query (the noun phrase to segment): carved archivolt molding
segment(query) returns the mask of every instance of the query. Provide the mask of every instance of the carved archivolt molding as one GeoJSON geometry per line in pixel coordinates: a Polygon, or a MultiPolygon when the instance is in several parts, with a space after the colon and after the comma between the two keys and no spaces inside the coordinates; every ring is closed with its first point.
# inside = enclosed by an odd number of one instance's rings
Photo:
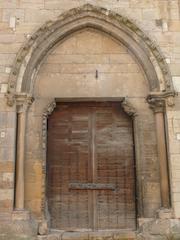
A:
{"type": "Polygon", "coordinates": [[[49,103],[47,107],[45,108],[43,112],[43,116],[47,118],[50,114],[51,116],[51,114],[54,110],[56,106],[56,102],[54,99],[53,101],[49,103]]]}
{"type": "Polygon", "coordinates": [[[51,114],[54,110],[56,106],[56,104],[55,100],[54,100],[50,102],[44,110],[43,112],[43,116],[41,117],[43,117],[42,121],[43,121],[42,125],[42,129],[43,145],[43,149],[46,149],[47,135],[47,119],[50,114],[51,116],[51,114]]]}
{"type": "Polygon", "coordinates": [[[19,92],[23,91],[28,92],[33,91],[33,77],[38,70],[38,66],[44,57],[54,45],[72,33],[86,27],[91,27],[101,31],[104,31],[124,44],[133,52],[142,66],[149,82],[151,91],[157,91],[161,90],[159,80],[160,78],[164,79],[164,91],[174,90],[171,83],[171,76],[169,72],[169,69],[164,57],[154,41],[153,41],[132,21],[131,21],[126,17],[104,8],[97,7],[87,4],[81,7],[72,9],[59,16],[56,21],[50,21],[46,23],[28,39],[27,43],[24,46],[19,52],[15,61],[9,80],[9,93],[19,92]],[[140,44],[143,40],[144,44],[140,44]]]}

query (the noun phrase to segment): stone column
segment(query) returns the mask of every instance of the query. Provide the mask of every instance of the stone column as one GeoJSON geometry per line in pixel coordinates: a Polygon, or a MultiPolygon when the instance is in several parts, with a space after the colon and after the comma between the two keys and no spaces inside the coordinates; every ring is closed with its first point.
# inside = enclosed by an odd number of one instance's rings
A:
{"type": "Polygon", "coordinates": [[[16,163],[16,168],[15,195],[15,210],[24,210],[24,166],[25,150],[26,140],[25,142],[26,132],[26,120],[27,112],[29,107],[32,102],[32,98],[25,96],[23,98],[19,99],[17,97],[17,144],[16,163]]]}
{"type": "Polygon", "coordinates": [[[25,93],[16,93],[12,94],[10,93],[6,95],[7,99],[7,104],[10,106],[16,106],[17,118],[17,133],[16,152],[15,187],[15,204],[14,209],[12,213],[12,217],[13,229],[10,229],[10,233],[14,236],[18,236],[23,234],[23,236],[27,236],[34,239],[37,235],[37,222],[32,219],[29,211],[25,210],[24,201],[24,163],[25,159],[26,135],[26,129],[27,115],[29,107],[33,101],[33,98],[29,94],[25,93]]]}
{"type": "Polygon", "coordinates": [[[150,106],[154,111],[155,117],[156,131],[157,141],[158,157],[159,161],[160,177],[161,195],[162,207],[167,208],[171,207],[170,206],[169,191],[169,177],[168,170],[167,151],[166,143],[165,126],[164,116],[165,104],[165,99],[157,97],[158,98],[154,98],[156,97],[148,99],[150,106]]]}

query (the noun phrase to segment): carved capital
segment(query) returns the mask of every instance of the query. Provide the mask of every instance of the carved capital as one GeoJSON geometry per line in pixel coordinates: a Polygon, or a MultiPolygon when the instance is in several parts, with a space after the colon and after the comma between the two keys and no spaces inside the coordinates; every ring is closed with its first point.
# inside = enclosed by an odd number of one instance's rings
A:
{"type": "Polygon", "coordinates": [[[155,113],[160,112],[164,112],[166,107],[166,106],[173,107],[174,105],[174,98],[176,94],[174,93],[176,92],[159,92],[161,93],[156,92],[154,93],[150,93],[147,98],[147,102],[149,103],[151,109],[153,109],[155,113]]]}
{"type": "Polygon", "coordinates": [[[31,95],[22,93],[15,96],[16,103],[17,109],[17,110],[19,113],[22,112],[26,112],[27,110],[33,102],[34,100],[34,99],[31,95]]]}
{"type": "Polygon", "coordinates": [[[43,116],[47,118],[50,114],[51,116],[51,114],[55,108],[56,106],[56,102],[54,99],[53,101],[49,103],[47,107],[45,108],[43,112],[43,116]]]}
{"type": "Polygon", "coordinates": [[[33,103],[34,99],[32,96],[26,93],[7,93],[6,95],[8,107],[9,105],[10,107],[14,106],[14,103],[17,107],[18,112],[19,111],[23,110],[23,111],[25,110],[33,103]]]}
{"type": "Polygon", "coordinates": [[[125,113],[126,112],[130,117],[134,117],[138,114],[137,113],[135,109],[131,104],[131,103],[128,102],[127,99],[123,98],[125,99],[121,102],[121,105],[125,113]]]}
{"type": "Polygon", "coordinates": [[[147,100],[151,109],[154,109],[152,110],[156,113],[160,112],[164,112],[165,108],[165,101],[164,99],[154,98],[148,98],[147,100]]]}

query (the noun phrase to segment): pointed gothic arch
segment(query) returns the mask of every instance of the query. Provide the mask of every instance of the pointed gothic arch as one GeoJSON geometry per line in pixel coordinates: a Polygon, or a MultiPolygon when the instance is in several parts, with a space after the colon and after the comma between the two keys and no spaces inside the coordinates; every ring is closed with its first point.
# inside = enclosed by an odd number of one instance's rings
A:
{"type": "Polygon", "coordinates": [[[34,33],[20,50],[14,63],[10,77],[8,92],[13,94],[23,92],[33,94],[33,85],[36,74],[43,59],[54,45],[60,42],[72,33],[88,27],[93,28],[106,33],[125,45],[134,55],[137,60],[142,67],[149,83],[149,88],[150,92],[168,92],[173,91],[173,88],[169,71],[168,66],[163,55],[157,46],[136,24],[125,17],[107,9],[93,6],[89,4],[86,4],[81,7],[72,9],[59,16],[56,21],[50,21],[46,23],[34,33]]]}

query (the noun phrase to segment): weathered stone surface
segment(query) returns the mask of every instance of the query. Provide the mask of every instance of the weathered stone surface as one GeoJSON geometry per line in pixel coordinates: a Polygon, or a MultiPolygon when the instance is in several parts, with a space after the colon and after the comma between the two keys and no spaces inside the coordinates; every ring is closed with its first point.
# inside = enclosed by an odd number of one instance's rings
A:
{"type": "Polygon", "coordinates": [[[30,213],[28,211],[22,210],[14,210],[12,214],[12,220],[15,221],[26,221],[30,220],[30,213]]]}
{"type": "Polygon", "coordinates": [[[19,235],[18,233],[18,235],[12,234],[0,234],[0,240],[8,240],[6,239],[11,240],[34,240],[38,239],[35,237],[31,237],[23,235],[19,235]]]}
{"type": "Polygon", "coordinates": [[[11,189],[7,190],[9,189],[2,190],[4,189],[0,189],[0,200],[6,200],[13,199],[13,190],[11,189]]]}
{"type": "Polygon", "coordinates": [[[42,0],[35,1],[31,1],[21,0],[23,1],[19,1],[18,4],[18,8],[27,9],[43,9],[44,7],[44,1],[42,0]]]}
{"type": "MultiPolygon", "coordinates": [[[[62,234],[61,237],[62,240],[70,240],[68,239],[77,240],[90,240],[88,239],[94,240],[94,238],[89,237],[89,234],[87,233],[77,233],[73,232],[75,233],[71,232],[73,233],[69,232],[66,232],[62,234]]],[[[95,238],[98,239],[98,238],[99,237],[95,238]]]]}
{"type": "Polygon", "coordinates": [[[37,238],[37,240],[48,240],[48,238],[49,237],[45,236],[38,235],[37,238]]]}
{"type": "Polygon", "coordinates": [[[10,17],[12,16],[16,17],[17,20],[18,18],[18,22],[23,22],[24,18],[24,9],[4,9],[3,14],[3,16],[2,21],[4,22],[8,22],[10,21],[10,17]]]}
{"type": "Polygon", "coordinates": [[[4,240],[8,239],[13,240],[15,239],[20,240],[22,239],[27,240],[35,240],[37,239],[37,235],[36,224],[35,224],[31,221],[15,221],[13,222],[7,221],[3,222],[1,222],[0,229],[0,240],[4,240]]]}
{"type": "Polygon", "coordinates": [[[50,97],[59,95],[72,97],[88,96],[119,96],[128,95],[127,91],[131,91],[131,87],[133,79],[138,79],[139,83],[134,90],[134,95],[138,95],[141,92],[145,93],[146,84],[138,66],[131,55],[127,53],[127,50],[125,46],[118,46],[115,42],[100,34],[93,31],[86,31],[75,35],[54,50],[48,57],[42,68],[37,80],[37,95],[50,97]],[[96,79],[96,69],[98,72],[98,79],[96,79]],[[45,91],[41,92],[41,89],[47,89],[49,91],[45,91]],[[54,88],[51,88],[56,84],[56,93],[54,88]],[[138,87],[141,80],[141,87],[138,87]],[[65,54],[65,49],[67,49],[67,54],[65,54]],[[51,86],[47,85],[51,82],[51,86]],[[142,91],[142,87],[145,89],[142,91]],[[42,83],[43,88],[41,86],[42,83]]]}
{"type": "MultiPolygon", "coordinates": [[[[44,23],[46,21],[54,19],[56,17],[54,13],[55,12],[53,12],[49,10],[39,9],[41,10],[35,9],[26,9],[25,12],[25,22],[44,23]]],[[[57,13],[57,16],[61,13],[60,11],[58,15],[57,13]]]]}
{"type": "Polygon", "coordinates": [[[163,219],[158,219],[150,221],[149,221],[145,223],[145,224],[141,226],[140,231],[141,229],[141,233],[139,233],[137,239],[140,240],[158,240],[160,239],[165,240],[170,239],[174,239],[175,235],[173,232],[173,228],[171,225],[171,220],[163,219]]]}
{"type": "MultiPolygon", "coordinates": [[[[7,37],[5,42],[0,44],[0,51],[3,55],[3,53],[8,54],[12,53],[10,54],[18,53],[16,52],[20,49],[21,45],[20,43],[11,43],[7,44],[8,38],[9,37],[7,37]]],[[[11,35],[10,40],[12,37],[11,35]]]]}
{"type": "Polygon", "coordinates": [[[9,172],[7,173],[12,172],[14,171],[14,163],[12,161],[9,161],[5,162],[0,162],[0,172],[9,172]]]}
{"type": "Polygon", "coordinates": [[[39,224],[39,228],[38,231],[40,235],[47,235],[49,231],[48,226],[48,225],[47,221],[43,221],[39,224]]]}
{"type": "MultiPolygon", "coordinates": [[[[160,190],[156,149],[155,127],[152,120],[153,114],[149,112],[142,118],[142,112],[148,112],[145,98],[148,93],[148,84],[145,74],[148,70],[142,71],[139,60],[134,58],[134,54],[123,45],[118,43],[103,33],[89,31],[72,34],[60,45],[55,47],[44,60],[37,77],[35,84],[35,98],[43,97],[28,116],[29,123],[27,135],[25,185],[26,207],[32,210],[36,216],[41,217],[44,198],[45,163],[43,159],[44,154],[42,147],[42,125],[42,114],[45,103],[52,97],[116,97],[129,96],[138,111],[138,123],[137,128],[138,136],[141,141],[137,143],[138,147],[137,154],[137,172],[141,177],[137,180],[140,193],[139,198],[143,206],[139,213],[149,217],[155,217],[156,210],[160,207],[160,190]],[[96,78],[96,70],[98,70],[98,78],[96,78]]],[[[0,0],[0,82],[4,84],[8,82],[11,68],[18,51],[36,30],[47,20],[55,19],[61,13],[73,7],[79,7],[88,2],[92,4],[106,8],[105,12],[108,17],[109,9],[126,16],[134,22],[138,22],[138,25],[154,39],[169,62],[175,90],[179,93],[180,85],[180,49],[179,45],[180,39],[180,17],[179,12],[180,4],[178,0],[165,1],[159,0],[123,0],[119,1],[95,0],[88,1],[84,0],[68,0],[64,1],[54,0],[0,0]],[[15,28],[10,27],[10,21],[11,17],[15,18],[15,28]]],[[[7,106],[3,91],[0,96],[0,132],[0,212],[11,212],[13,205],[13,193],[15,161],[15,142],[16,115],[15,110],[7,106]]],[[[167,117],[169,164],[172,206],[174,210],[174,217],[178,219],[180,215],[180,142],[177,137],[180,132],[180,97],[176,95],[176,106],[167,110],[167,117]]],[[[139,239],[154,240],[173,238],[180,239],[178,222],[169,227],[169,223],[160,220],[171,217],[165,213],[158,213],[161,219],[147,227],[151,235],[139,236],[139,239]],[[170,232],[170,228],[176,229],[174,235],[162,236],[164,231],[170,232]]],[[[1,234],[0,239],[7,240],[24,238],[28,236],[14,236],[1,234]]],[[[163,90],[164,87],[162,78],[158,77],[163,90]]],[[[60,239],[59,236],[50,236],[50,238],[60,239]]],[[[13,225],[8,225],[9,229],[14,228],[13,225]]],[[[46,240],[45,236],[38,237],[46,240]]],[[[25,66],[26,59],[22,65],[25,66]]],[[[144,45],[143,41],[139,44],[144,45]]],[[[12,70],[16,73],[16,69],[12,70]]]]}
{"type": "MultiPolygon", "coordinates": [[[[7,200],[0,200],[0,209],[1,213],[11,213],[13,208],[13,199],[12,198],[7,200]]],[[[4,217],[1,218],[4,219],[4,217]]]]}
{"type": "Polygon", "coordinates": [[[173,209],[165,209],[161,208],[163,209],[159,209],[157,212],[159,218],[162,219],[171,219],[173,217],[172,210],[173,209]]]}
{"type": "MultiPolygon", "coordinates": [[[[14,54],[0,54],[0,61],[2,65],[11,65],[13,63],[15,56],[14,54]]],[[[1,38],[0,40],[1,42],[1,38]]]]}
{"type": "MultiPolygon", "coordinates": [[[[10,147],[0,147],[0,162],[2,162],[3,164],[4,161],[9,162],[13,162],[14,160],[14,154],[15,150],[13,146],[12,148],[10,147]]],[[[1,133],[3,132],[2,130],[1,133]]]]}

